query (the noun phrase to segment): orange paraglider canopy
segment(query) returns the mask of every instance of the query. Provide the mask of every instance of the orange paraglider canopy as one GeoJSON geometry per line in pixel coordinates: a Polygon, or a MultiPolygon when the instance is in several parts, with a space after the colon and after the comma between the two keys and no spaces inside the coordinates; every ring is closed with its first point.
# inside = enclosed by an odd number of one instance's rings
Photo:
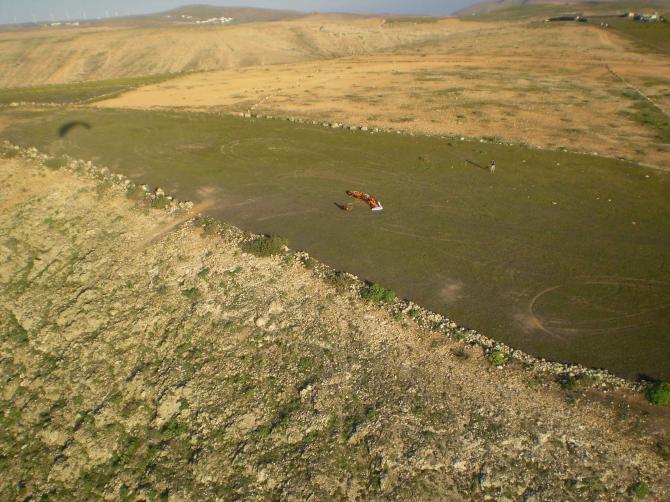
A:
{"type": "Polygon", "coordinates": [[[351,191],[347,190],[346,193],[350,196],[363,201],[367,203],[373,211],[379,211],[383,210],[383,207],[379,201],[374,197],[368,194],[358,191],[351,191]]]}

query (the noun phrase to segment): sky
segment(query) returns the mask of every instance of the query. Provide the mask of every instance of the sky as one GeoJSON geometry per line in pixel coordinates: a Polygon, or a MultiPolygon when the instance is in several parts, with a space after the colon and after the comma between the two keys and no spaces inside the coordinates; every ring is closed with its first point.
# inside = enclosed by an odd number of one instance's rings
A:
{"type": "Polygon", "coordinates": [[[387,13],[447,15],[467,5],[474,4],[478,0],[288,0],[133,0],[0,0],[0,24],[8,24],[16,22],[48,21],[84,19],[96,19],[104,17],[140,14],[164,11],[182,5],[197,3],[215,5],[249,6],[307,11],[387,13]]]}

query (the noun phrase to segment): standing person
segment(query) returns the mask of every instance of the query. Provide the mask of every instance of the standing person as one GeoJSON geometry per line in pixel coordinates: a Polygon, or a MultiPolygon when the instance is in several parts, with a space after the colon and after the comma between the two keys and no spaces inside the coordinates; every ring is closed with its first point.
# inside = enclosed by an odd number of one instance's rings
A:
{"type": "Polygon", "coordinates": [[[495,160],[492,160],[490,164],[489,169],[490,173],[494,173],[496,167],[495,160]]]}

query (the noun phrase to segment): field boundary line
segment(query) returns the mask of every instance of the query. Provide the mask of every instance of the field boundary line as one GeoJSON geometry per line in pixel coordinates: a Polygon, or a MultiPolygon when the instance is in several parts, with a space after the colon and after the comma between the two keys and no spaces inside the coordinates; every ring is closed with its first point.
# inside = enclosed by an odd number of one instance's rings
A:
{"type": "Polygon", "coordinates": [[[651,98],[639,89],[626,80],[626,79],[613,70],[607,63],[605,66],[609,73],[622,82],[626,86],[636,92],[669,118],[670,118],[670,113],[667,111],[651,98]]]}

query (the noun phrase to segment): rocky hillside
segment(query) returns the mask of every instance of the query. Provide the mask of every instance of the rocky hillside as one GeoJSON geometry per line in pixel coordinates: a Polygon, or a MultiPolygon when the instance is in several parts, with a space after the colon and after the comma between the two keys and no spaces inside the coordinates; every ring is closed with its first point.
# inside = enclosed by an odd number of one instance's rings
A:
{"type": "Polygon", "coordinates": [[[320,278],[320,264],[278,245],[239,245],[248,236],[225,225],[192,216],[188,204],[177,204],[160,194],[148,200],[141,189],[88,164],[41,158],[35,151],[26,156],[6,147],[0,165],[0,306],[0,500],[52,498],[200,500],[240,498],[246,500],[445,500],[626,500],[648,493],[651,500],[670,498],[669,460],[667,414],[644,403],[640,396],[612,389],[606,394],[597,381],[567,380],[563,386],[512,359],[501,358],[418,326],[409,313],[390,316],[383,304],[354,295],[347,275],[320,278]],[[260,258],[265,251],[279,254],[260,258]]]}

